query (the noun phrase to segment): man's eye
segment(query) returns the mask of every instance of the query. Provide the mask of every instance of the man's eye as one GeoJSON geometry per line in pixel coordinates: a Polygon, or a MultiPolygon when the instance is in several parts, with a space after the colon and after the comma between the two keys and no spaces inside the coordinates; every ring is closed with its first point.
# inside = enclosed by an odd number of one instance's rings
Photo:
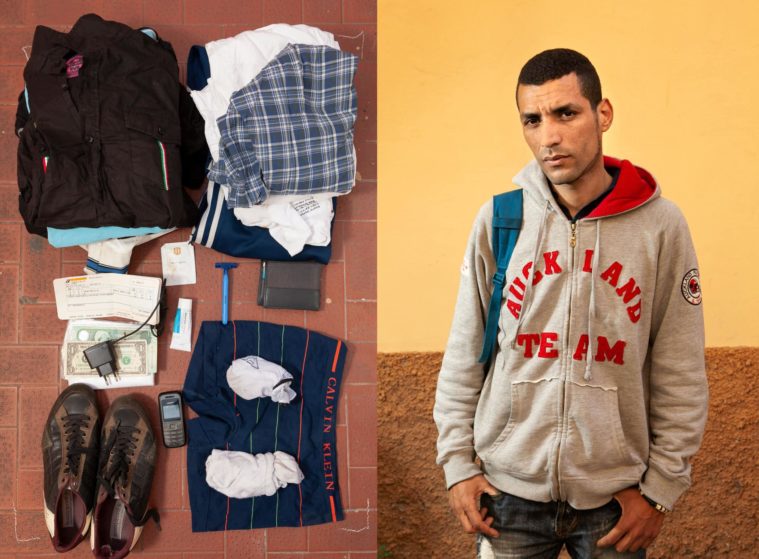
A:
{"type": "Polygon", "coordinates": [[[569,110],[567,111],[563,111],[561,114],[563,118],[569,118],[573,117],[576,113],[573,111],[569,110]]]}
{"type": "Polygon", "coordinates": [[[535,118],[531,119],[525,119],[524,121],[524,125],[527,126],[533,126],[539,123],[538,119],[533,119],[535,118]]]}

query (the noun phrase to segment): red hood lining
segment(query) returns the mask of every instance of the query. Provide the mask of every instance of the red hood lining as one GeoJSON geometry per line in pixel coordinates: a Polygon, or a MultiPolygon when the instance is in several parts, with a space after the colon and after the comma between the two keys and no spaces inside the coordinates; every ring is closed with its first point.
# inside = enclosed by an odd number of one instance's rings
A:
{"type": "Polygon", "coordinates": [[[627,211],[639,206],[653,196],[656,190],[656,182],[650,173],[641,167],[637,167],[627,160],[620,160],[604,155],[604,167],[619,168],[619,174],[615,187],[593,211],[585,217],[589,218],[606,217],[627,211]]]}

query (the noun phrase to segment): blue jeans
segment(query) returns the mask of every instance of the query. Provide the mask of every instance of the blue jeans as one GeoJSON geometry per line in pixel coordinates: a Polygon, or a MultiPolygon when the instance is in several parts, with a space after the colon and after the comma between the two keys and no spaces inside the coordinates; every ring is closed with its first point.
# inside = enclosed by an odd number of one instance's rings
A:
{"type": "Polygon", "coordinates": [[[482,495],[481,504],[494,519],[493,527],[501,534],[497,539],[477,534],[477,559],[556,559],[564,545],[573,559],[610,558],[645,559],[645,551],[618,553],[613,547],[597,548],[595,543],[610,531],[621,517],[621,508],[615,499],[600,508],[586,510],[576,510],[565,502],[552,502],[544,503],[527,500],[508,494],[503,493],[496,496],[482,495]]]}

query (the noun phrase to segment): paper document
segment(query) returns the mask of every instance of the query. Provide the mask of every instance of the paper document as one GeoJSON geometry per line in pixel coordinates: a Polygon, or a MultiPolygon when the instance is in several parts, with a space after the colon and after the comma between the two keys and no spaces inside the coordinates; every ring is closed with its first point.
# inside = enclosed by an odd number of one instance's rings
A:
{"type": "MultiPolygon", "coordinates": [[[[153,277],[105,273],[101,274],[54,279],[54,288],[58,318],[62,320],[106,317],[113,316],[143,323],[158,303],[161,291],[162,279],[153,277]]],[[[157,324],[161,314],[157,309],[148,322],[151,326],[157,324]]]]}
{"type": "Polygon", "coordinates": [[[69,385],[79,383],[85,384],[94,389],[108,389],[129,388],[155,385],[155,375],[150,374],[142,376],[127,376],[121,377],[117,380],[111,379],[106,383],[105,379],[97,375],[93,376],[75,376],[65,377],[69,385]]]}
{"type": "Polygon", "coordinates": [[[161,247],[162,269],[163,276],[166,280],[166,286],[192,284],[196,284],[196,274],[194,254],[194,246],[186,242],[176,242],[174,243],[166,243],[161,247]]]}

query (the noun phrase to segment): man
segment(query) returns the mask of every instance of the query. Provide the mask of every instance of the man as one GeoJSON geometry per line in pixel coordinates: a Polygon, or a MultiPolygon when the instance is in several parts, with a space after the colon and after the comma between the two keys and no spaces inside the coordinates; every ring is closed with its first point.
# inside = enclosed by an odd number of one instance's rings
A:
{"type": "Polygon", "coordinates": [[[557,557],[564,544],[573,557],[642,557],[661,529],[665,515],[690,484],[690,459],[700,445],[706,418],[708,391],[705,375],[703,320],[697,262],[685,219],[673,203],[661,198],[658,184],[645,169],[602,155],[602,135],[613,123],[613,107],[602,95],[599,78],[589,59],[574,51],[558,48],[537,54],[522,68],[515,93],[524,136],[535,157],[513,180],[524,192],[522,228],[506,274],[496,347],[486,366],[478,362],[496,267],[492,247],[492,201],[482,206],[469,237],[453,323],[438,382],[434,415],[439,430],[438,461],[444,468],[450,503],[466,532],[478,532],[478,557],[557,557]]]}

